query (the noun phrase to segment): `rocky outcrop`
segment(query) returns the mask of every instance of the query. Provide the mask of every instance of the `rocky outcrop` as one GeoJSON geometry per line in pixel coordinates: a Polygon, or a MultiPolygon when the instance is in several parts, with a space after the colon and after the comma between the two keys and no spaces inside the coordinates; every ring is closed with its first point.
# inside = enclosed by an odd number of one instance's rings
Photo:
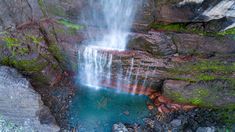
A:
{"type": "MultiPolygon", "coordinates": [[[[235,16],[234,13],[234,8],[235,4],[233,0],[218,0],[214,1],[208,0],[172,0],[169,2],[162,0],[147,0],[142,2],[139,6],[134,23],[133,28],[134,30],[139,31],[147,30],[149,25],[154,22],[173,23],[198,23],[202,22],[206,23],[212,20],[222,19],[222,22],[214,22],[219,24],[208,24],[210,25],[220,27],[219,29],[231,28],[235,26],[234,21],[235,16]]],[[[65,19],[77,23],[77,22],[82,23],[81,20],[83,19],[84,15],[83,13],[90,7],[87,0],[78,1],[74,0],[67,1],[53,0],[49,1],[39,0],[32,0],[10,1],[2,0],[0,6],[2,10],[0,17],[0,31],[7,29],[14,28],[24,23],[35,20],[38,20],[44,17],[49,17],[59,19],[65,19]]],[[[98,12],[99,5],[93,4],[93,8],[97,8],[98,12]]],[[[87,13],[85,16],[88,16],[87,13]]]]}
{"type": "Polygon", "coordinates": [[[224,28],[230,28],[234,27],[234,20],[235,14],[234,16],[235,9],[234,11],[235,2],[232,0],[213,0],[215,1],[209,0],[173,0],[169,2],[167,2],[163,0],[157,0],[156,3],[157,7],[156,16],[156,21],[166,22],[167,23],[172,23],[193,22],[207,22],[211,20],[214,20],[224,18],[228,18],[228,20],[224,21],[224,28]]]}
{"type": "Polygon", "coordinates": [[[182,103],[186,103],[208,107],[218,107],[222,108],[231,107],[234,103],[235,105],[235,98],[234,94],[233,85],[228,84],[228,82],[222,81],[217,80],[217,81],[202,82],[196,83],[191,83],[184,81],[168,80],[164,82],[163,89],[163,93],[165,96],[182,103]]]}
{"type": "Polygon", "coordinates": [[[217,54],[227,54],[234,53],[235,51],[235,47],[234,40],[228,38],[222,37],[217,37],[203,36],[195,34],[183,33],[167,33],[161,32],[149,31],[148,34],[144,34],[138,33],[131,36],[127,48],[131,50],[136,50],[148,52],[154,56],[158,56],[171,55],[176,53],[183,54],[206,54],[210,55],[217,54]]]}
{"type": "MultiPolygon", "coordinates": [[[[130,132],[136,131],[153,132],[172,131],[176,132],[181,131],[209,132],[222,131],[226,131],[226,127],[221,124],[218,115],[219,114],[214,111],[205,109],[200,109],[198,108],[193,110],[185,112],[186,111],[182,112],[173,113],[166,115],[161,115],[153,116],[150,118],[144,118],[143,121],[145,121],[141,124],[125,124],[124,127],[126,127],[129,131],[130,132]]],[[[233,126],[230,126],[229,130],[233,132],[235,128],[233,124],[233,126]]]]}
{"type": "Polygon", "coordinates": [[[38,20],[42,14],[41,13],[40,8],[38,4],[37,0],[21,0],[19,1],[15,0],[11,1],[5,0],[1,0],[0,8],[2,9],[1,13],[0,14],[0,31],[2,31],[6,29],[13,29],[17,27],[19,25],[28,21],[33,21],[31,20],[36,19],[38,20]]]}
{"type": "MultiPolygon", "coordinates": [[[[151,66],[155,67],[157,71],[152,71],[148,74],[147,79],[156,81],[165,80],[162,87],[161,83],[156,83],[153,87],[163,88],[162,91],[165,96],[177,102],[217,108],[220,107],[226,108],[231,108],[234,103],[234,92],[232,88],[234,85],[234,61],[235,46],[234,40],[224,37],[201,36],[196,34],[176,33],[167,33],[150,31],[148,34],[135,34],[130,37],[130,42],[127,47],[131,50],[139,50],[142,54],[147,52],[146,56],[142,55],[139,56],[142,63],[138,64],[144,69],[141,69],[138,75],[145,74],[150,70],[146,70],[151,66]],[[162,62],[166,65],[153,65],[153,63],[149,63],[150,59],[153,62],[162,62]],[[145,67],[141,65],[147,66],[147,69],[142,67],[145,67]]],[[[138,73],[138,65],[135,71],[133,74],[138,73]]],[[[138,58],[137,55],[134,56],[138,58]]]]}
{"type": "Polygon", "coordinates": [[[50,114],[49,109],[45,106],[44,106],[40,95],[34,91],[30,83],[24,78],[14,69],[8,67],[2,66],[0,68],[0,107],[0,115],[4,117],[3,118],[9,122],[11,122],[17,126],[21,127],[22,130],[26,132],[36,131],[43,132],[55,132],[59,131],[59,127],[56,125],[54,117],[50,114]]]}

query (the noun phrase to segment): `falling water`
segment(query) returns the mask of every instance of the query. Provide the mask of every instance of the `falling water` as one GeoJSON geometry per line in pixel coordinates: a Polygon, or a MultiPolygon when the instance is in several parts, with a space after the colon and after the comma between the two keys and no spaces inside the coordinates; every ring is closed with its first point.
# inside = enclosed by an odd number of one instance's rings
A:
{"type": "MultiPolygon", "coordinates": [[[[98,35],[102,37],[100,37],[94,40],[90,43],[90,45],[94,45],[102,49],[119,50],[125,50],[126,45],[128,36],[128,34],[133,23],[133,22],[137,8],[139,2],[135,0],[87,0],[88,8],[84,11],[82,19],[82,22],[88,26],[89,27],[91,26],[96,28],[96,30],[100,30],[101,32],[105,32],[105,33],[101,35],[102,34],[98,35]]],[[[88,32],[89,35],[93,34],[93,32],[88,32]]]]}
{"type": "MultiPolygon", "coordinates": [[[[114,73],[117,75],[114,75],[112,67],[113,59],[113,55],[109,52],[104,51],[116,51],[120,52],[125,50],[128,40],[128,36],[134,19],[137,8],[141,1],[129,0],[87,0],[87,8],[84,12],[82,17],[82,22],[88,26],[86,27],[93,27],[101,33],[94,36],[99,36],[92,39],[87,43],[85,44],[85,48],[80,48],[79,53],[79,79],[81,84],[99,89],[102,83],[108,84],[114,83],[115,87],[121,90],[121,84],[134,82],[134,87],[131,92],[135,92],[138,82],[138,75],[139,74],[135,75],[134,81],[131,81],[133,72],[134,58],[131,59],[131,64],[128,71],[124,73],[121,63],[123,62],[120,62],[119,70],[114,73]]],[[[93,36],[94,33],[88,31],[88,36],[93,36]]]]}

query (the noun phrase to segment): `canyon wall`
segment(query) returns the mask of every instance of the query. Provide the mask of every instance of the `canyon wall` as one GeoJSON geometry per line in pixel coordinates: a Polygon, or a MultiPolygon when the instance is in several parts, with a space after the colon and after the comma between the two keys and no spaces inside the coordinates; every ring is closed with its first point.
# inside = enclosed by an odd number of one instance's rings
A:
{"type": "MultiPolygon", "coordinates": [[[[114,56],[112,65],[114,77],[120,66],[125,74],[130,68],[133,58],[133,73],[131,78],[140,80],[135,84],[140,86],[131,86],[137,88],[137,92],[142,92],[142,85],[146,79],[147,85],[143,88],[150,88],[161,92],[166,96],[178,102],[192,104],[206,107],[209,106],[214,108],[221,107],[234,109],[234,101],[235,71],[234,67],[235,61],[235,47],[234,32],[235,4],[234,0],[145,0],[139,8],[133,27],[132,32],[129,37],[129,42],[126,52],[120,53],[115,52],[110,54],[114,56]],[[231,29],[227,31],[222,31],[225,29],[231,29]]],[[[9,1],[5,0],[0,0],[0,6],[2,10],[0,14],[0,64],[10,66],[15,68],[31,79],[32,84],[41,87],[35,87],[42,95],[42,99],[46,100],[51,97],[51,94],[45,94],[49,89],[58,88],[55,84],[61,84],[63,79],[72,76],[76,73],[78,61],[78,53],[80,46],[91,37],[99,36],[103,32],[99,32],[91,25],[87,27],[81,24],[81,12],[88,7],[86,0],[16,0],[9,1]],[[94,33],[90,36],[85,35],[89,29],[94,33]],[[48,86],[45,88],[41,86],[48,86]]],[[[52,101],[46,104],[51,107],[56,102],[52,101]]],[[[94,8],[99,6],[94,4],[94,8]]]]}

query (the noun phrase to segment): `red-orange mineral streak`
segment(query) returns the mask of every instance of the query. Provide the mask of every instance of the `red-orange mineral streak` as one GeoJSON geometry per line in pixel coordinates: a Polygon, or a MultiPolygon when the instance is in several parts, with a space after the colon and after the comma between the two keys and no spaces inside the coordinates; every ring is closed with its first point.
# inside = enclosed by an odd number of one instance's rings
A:
{"type": "Polygon", "coordinates": [[[169,99],[162,95],[160,94],[162,93],[157,92],[155,93],[154,93],[150,95],[149,94],[149,98],[153,100],[154,101],[154,105],[157,107],[159,112],[162,113],[168,113],[176,111],[183,110],[187,111],[192,109],[196,107],[196,106],[189,105],[185,104],[182,104],[174,103],[174,101],[169,99]]]}
{"type": "MultiPolygon", "coordinates": [[[[127,84],[122,84],[120,85],[119,86],[119,90],[130,93],[135,94],[140,94],[148,96],[152,101],[153,99],[154,104],[157,108],[160,113],[168,113],[176,111],[183,110],[187,111],[192,109],[196,107],[197,106],[194,106],[186,104],[182,104],[176,103],[172,100],[164,96],[159,92],[157,92],[150,88],[144,87],[139,85],[127,84]]],[[[108,82],[104,80],[100,86],[115,89],[117,89],[117,82],[115,81],[111,81],[111,83],[108,83],[108,82]]],[[[148,107],[151,111],[153,109],[152,106],[149,105],[148,107]]]]}

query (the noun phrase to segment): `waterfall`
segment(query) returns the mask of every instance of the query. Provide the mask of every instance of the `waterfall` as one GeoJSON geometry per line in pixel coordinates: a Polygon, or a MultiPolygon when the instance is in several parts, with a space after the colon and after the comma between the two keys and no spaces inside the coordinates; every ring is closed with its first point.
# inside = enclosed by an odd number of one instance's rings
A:
{"type": "Polygon", "coordinates": [[[115,51],[120,52],[125,50],[128,40],[128,36],[132,25],[138,5],[142,2],[133,0],[87,0],[87,8],[85,8],[81,16],[83,25],[84,23],[88,27],[93,27],[100,34],[93,36],[94,32],[88,30],[87,35],[91,38],[88,42],[84,44],[84,48],[80,48],[79,53],[79,82],[84,85],[90,86],[90,87],[98,89],[104,85],[109,86],[114,84],[118,91],[122,90],[122,84],[127,84],[133,82],[135,83],[134,87],[131,92],[135,92],[138,82],[138,75],[139,74],[135,75],[134,81],[131,81],[133,72],[134,59],[131,57],[131,65],[128,71],[125,73],[120,61],[118,70],[114,71],[112,67],[113,63],[113,57],[112,53],[106,51],[115,51]]]}
{"type": "MultiPolygon", "coordinates": [[[[87,8],[84,10],[81,18],[83,23],[89,27],[94,27],[102,32],[104,32],[104,34],[99,34],[98,38],[97,38],[90,43],[90,45],[94,45],[102,49],[119,50],[125,50],[126,45],[129,31],[130,31],[135,15],[138,5],[138,3],[141,3],[134,0],[87,0],[87,8]]],[[[93,34],[93,32],[88,32],[89,35],[93,34]]]]}

